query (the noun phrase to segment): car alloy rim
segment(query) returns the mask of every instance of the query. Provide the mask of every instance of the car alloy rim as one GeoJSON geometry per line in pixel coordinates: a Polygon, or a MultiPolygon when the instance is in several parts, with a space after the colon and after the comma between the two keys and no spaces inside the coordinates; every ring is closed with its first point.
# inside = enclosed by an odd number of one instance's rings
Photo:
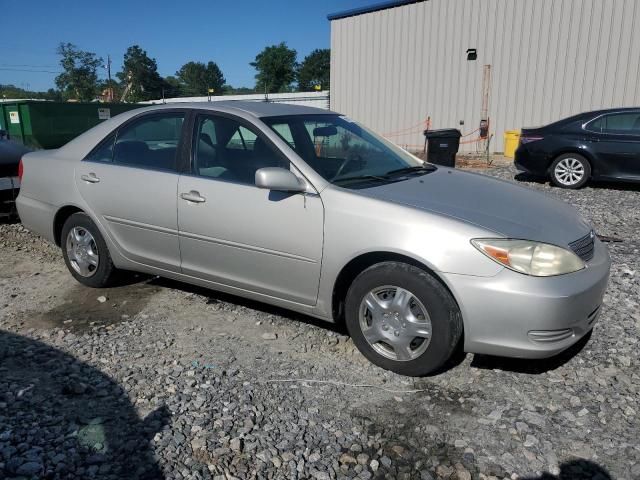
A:
{"type": "Polygon", "coordinates": [[[413,294],[407,290],[396,286],[381,286],[372,290],[365,295],[361,302],[359,310],[359,325],[365,339],[377,353],[392,360],[401,361],[408,361],[418,358],[427,350],[432,336],[432,328],[431,321],[426,309],[420,300],[413,294]]]}
{"type": "Polygon", "coordinates": [[[578,183],[583,179],[585,172],[584,165],[576,158],[569,157],[561,160],[556,166],[554,172],[556,178],[562,185],[574,185],[578,183]]]}
{"type": "Polygon", "coordinates": [[[99,263],[99,258],[97,246],[94,238],[89,231],[82,227],[74,227],[69,231],[66,241],[66,250],[69,261],[73,269],[80,275],[84,277],[91,277],[97,270],[99,263]]]}

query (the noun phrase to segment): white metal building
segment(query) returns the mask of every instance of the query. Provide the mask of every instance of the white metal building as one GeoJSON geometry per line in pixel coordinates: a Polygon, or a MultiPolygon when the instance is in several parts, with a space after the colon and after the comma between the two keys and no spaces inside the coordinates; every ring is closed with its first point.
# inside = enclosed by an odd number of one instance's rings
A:
{"type": "MultiPolygon", "coordinates": [[[[580,112],[599,108],[640,105],[640,0],[396,0],[366,8],[329,15],[331,23],[331,109],[344,113],[403,145],[421,145],[424,141],[421,131],[426,117],[431,117],[431,128],[458,128],[464,133],[476,131],[483,116],[489,115],[491,132],[495,134],[491,144],[491,151],[503,152],[503,132],[507,130],[539,125],[580,112]],[[483,113],[483,99],[487,112],[483,113]]],[[[467,143],[466,150],[474,150],[477,144],[467,143]]],[[[465,140],[477,139],[477,133],[471,133],[465,140]]]]}

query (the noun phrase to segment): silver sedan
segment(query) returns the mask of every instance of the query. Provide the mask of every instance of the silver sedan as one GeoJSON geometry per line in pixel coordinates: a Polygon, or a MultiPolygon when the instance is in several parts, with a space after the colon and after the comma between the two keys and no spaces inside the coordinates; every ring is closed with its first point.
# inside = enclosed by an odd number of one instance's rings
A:
{"type": "Polygon", "coordinates": [[[600,310],[610,268],[609,254],[588,223],[571,206],[525,188],[483,176],[425,163],[346,117],[333,112],[304,107],[268,103],[218,102],[151,107],[122,114],[97,126],[58,150],[29,153],[21,160],[22,188],[16,205],[25,226],[60,246],[71,274],[84,285],[100,288],[111,284],[120,269],[147,272],[284,307],[332,322],[344,322],[353,340],[364,356],[379,366],[406,375],[423,375],[442,367],[459,344],[468,352],[530,358],[549,357],[567,348],[591,330],[600,310]]]}

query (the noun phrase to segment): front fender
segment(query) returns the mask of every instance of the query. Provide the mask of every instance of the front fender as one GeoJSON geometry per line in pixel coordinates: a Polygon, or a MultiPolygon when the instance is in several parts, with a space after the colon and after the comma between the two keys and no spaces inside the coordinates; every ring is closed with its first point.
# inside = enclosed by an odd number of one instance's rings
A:
{"type": "Polygon", "coordinates": [[[475,249],[469,239],[496,236],[496,233],[452,218],[415,208],[366,197],[341,190],[328,188],[322,194],[325,210],[325,219],[323,256],[317,306],[320,314],[330,316],[334,288],[341,271],[355,258],[372,252],[408,257],[437,274],[450,273],[490,277],[496,275],[503,268],[475,249]]]}

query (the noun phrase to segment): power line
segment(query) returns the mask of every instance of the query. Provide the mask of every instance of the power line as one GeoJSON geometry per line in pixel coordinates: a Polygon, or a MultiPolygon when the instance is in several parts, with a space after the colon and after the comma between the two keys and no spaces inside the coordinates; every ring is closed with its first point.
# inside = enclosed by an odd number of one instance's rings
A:
{"type": "Polygon", "coordinates": [[[36,73],[54,73],[56,74],[60,73],[64,73],[60,70],[56,71],[46,70],[26,69],[12,68],[8,68],[0,67],[0,70],[5,71],[27,72],[36,73]]]}
{"type": "Polygon", "coordinates": [[[60,65],[45,65],[39,64],[41,65],[25,64],[13,64],[4,63],[0,64],[1,67],[21,67],[42,68],[56,68],[60,65]]]}

